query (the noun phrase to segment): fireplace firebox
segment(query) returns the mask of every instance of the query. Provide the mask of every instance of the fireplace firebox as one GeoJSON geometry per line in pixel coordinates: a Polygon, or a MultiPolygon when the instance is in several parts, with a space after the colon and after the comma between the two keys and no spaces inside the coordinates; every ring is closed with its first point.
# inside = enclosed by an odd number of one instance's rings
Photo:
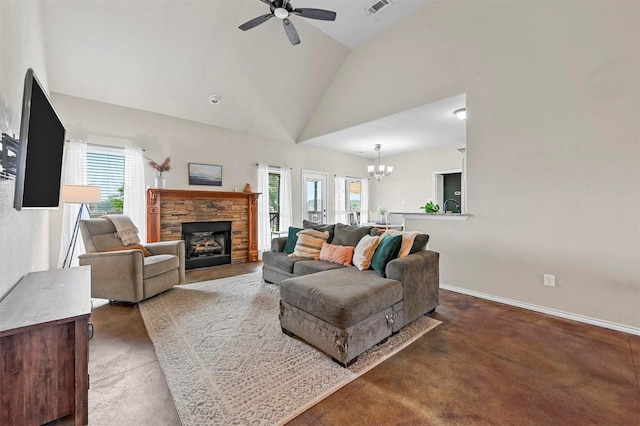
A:
{"type": "Polygon", "coordinates": [[[182,223],[182,238],[185,242],[185,268],[190,269],[228,264],[231,264],[231,221],[214,221],[210,222],[194,222],[182,223]]]}

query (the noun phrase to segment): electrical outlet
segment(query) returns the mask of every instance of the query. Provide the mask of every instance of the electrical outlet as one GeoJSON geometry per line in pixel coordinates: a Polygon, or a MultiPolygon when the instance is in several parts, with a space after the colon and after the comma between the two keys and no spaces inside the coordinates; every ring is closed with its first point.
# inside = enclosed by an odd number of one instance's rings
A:
{"type": "Polygon", "coordinates": [[[543,279],[543,284],[546,286],[555,287],[555,276],[553,275],[548,274],[544,274],[543,279]]]}

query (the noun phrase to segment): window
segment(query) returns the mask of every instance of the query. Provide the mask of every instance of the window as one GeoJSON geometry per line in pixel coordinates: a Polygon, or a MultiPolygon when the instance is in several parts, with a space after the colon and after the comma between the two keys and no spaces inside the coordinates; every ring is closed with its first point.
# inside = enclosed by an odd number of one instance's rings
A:
{"type": "Polygon", "coordinates": [[[123,212],[124,190],[124,171],[125,159],[124,152],[120,153],[114,150],[104,150],[89,146],[87,153],[87,185],[96,185],[101,187],[101,202],[89,205],[89,209],[92,217],[97,217],[107,214],[120,214],[123,212]]]}
{"type": "Polygon", "coordinates": [[[335,181],[335,218],[336,222],[345,223],[357,226],[362,223],[368,222],[368,196],[367,198],[368,188],[367,181],[360,178],[336,176],[335,181]]]}
{"type": "Polygon", "coordinates": [[[291,196],[291,169],[287,167],[270,166],[265,164],[258,163],[257,177],[258,185],[258,192],[264,195],[258,198],[258,243],[259,257],[265,251],[270,250],[273,233],[287,231],[291,224],[292,219],[291,196]]]}
{"type": "Polygon", "coordinates": [[[348,213],[348,217],[350,224],[355,225],[361,223],[360,213],[361,211],[361,204],[362,182],[360,179],[352,178],[346,178],[346,201],[345,199],[346,210],[348,213]]]}
{"type": "Polygon", "coordinates": [[[280,192],[281,177],[280,172],[270,171],[268,180],[269,184],[269,214],[270,228],[271,232],[276,232],[280,231],[280,192]]]}

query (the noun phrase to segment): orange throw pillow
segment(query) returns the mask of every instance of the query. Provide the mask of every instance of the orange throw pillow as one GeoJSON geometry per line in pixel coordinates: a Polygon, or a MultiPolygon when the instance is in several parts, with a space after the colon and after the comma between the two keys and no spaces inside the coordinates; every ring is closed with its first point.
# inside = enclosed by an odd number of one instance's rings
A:
{"type": "Polygon", "coordinates": [[[349,246],[335,245],[324,243],[321,249],[319,259],[322,260],[347,266],[350,266],[353,256],[355,247],[349,246]]]}
{"type": "Polygon", "coordinates": [[[140,244],[134,244],[132,245],[126,246],[113,248],[108,250],[109,251],[117,251],[128,250],[137,249],[142,251],[145,257],[152,256],[152,253],[148,251],[145,247],[140,244]]]}

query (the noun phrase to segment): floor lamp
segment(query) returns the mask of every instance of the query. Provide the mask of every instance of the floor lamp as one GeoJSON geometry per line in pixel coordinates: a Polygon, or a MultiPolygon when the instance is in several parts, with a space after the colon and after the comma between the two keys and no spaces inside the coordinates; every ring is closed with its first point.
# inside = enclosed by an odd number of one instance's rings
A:
{"type": "Polygon", "coordinates": [[[75,185],[63,185],[62,198],[62,202],[66,204],[80,204],[80,208],[78,212],[62,268],[70,267],[72,262],[79,230],[79,222],[82,216],[83,210],[86,209],[87,213],[90,213],[87,204],[101,202],[101,190],[99,186],[75,185]]]}

